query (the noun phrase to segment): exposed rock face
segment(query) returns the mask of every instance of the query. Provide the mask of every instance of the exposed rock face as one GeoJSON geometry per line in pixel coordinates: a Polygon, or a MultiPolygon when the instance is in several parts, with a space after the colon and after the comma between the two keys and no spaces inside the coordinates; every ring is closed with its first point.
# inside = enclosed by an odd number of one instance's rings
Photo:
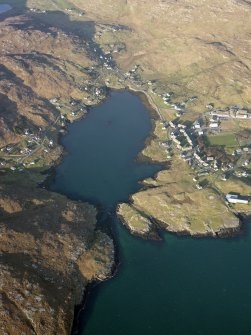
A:
{"type": "Polygon", "coordinates": [[[88,204],[71,201],[60,195],[30,186],[26,187],[15,185],[11,182],[1,183],[0,198],[1,215],[0,220],[0,315],[0,334],[69,334],[73,318],[74,306],[80,303],[86,284],[93,280],[104,280],[111,274],[113,263],[113,242],[108,236],[96,230],[96,209],[88,204]]]}

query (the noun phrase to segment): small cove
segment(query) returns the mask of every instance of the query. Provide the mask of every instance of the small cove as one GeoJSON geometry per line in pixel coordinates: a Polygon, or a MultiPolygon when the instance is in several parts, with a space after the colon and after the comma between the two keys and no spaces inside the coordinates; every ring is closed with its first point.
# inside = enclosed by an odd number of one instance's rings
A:
{"type": "MultiPolygon", "coordinates": [[[[97,286],[91,294],[81,321],[80,335],[148,335],[152,334],[189,335],[199,334],[206,335],[251,335],[251,266],[250,262],[251,246],[250,233],[238,238],[226,240],[182,238],[165,233],[163,242],[149,242],[131,236],[115,217],[113,223],[119,245],[121,264],[117,275],[111,280],[97,286]]],[[[52,188],[75,199],[88,200],[101,206],[104,212],[112,212],[118,202],[128,201],[130,195],[140,188],[139,181],[156,173],[161,168],[156,165],[138,162],[135,160],[151,130],[151,122],[149,112],[138,97],[128,92],[112,92],[110,98],[101,105],[94,108],[85,119],[70,125],[68,134],[61,140],[68,153],[57,169],[55,182],[52,188]]]]}

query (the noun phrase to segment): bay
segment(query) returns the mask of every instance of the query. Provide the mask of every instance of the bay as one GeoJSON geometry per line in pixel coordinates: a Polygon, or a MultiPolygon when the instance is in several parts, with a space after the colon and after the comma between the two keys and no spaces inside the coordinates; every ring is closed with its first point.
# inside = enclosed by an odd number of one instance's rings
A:
{"type": "MultiPolygon", "coordinates": [[[[119,248],[120,265],[117,274],[113,279],[99,285],[93,290],[88,300],[87,307],[81,318],[81,335],[153,335],[192,335],[196,334],[209,335],[251,335],[251,237],[247,230],[241,237],[229,239],[196,239],[188,237],[179,237],[169,234],[164,234],[162,242],[149,242],[131,236],[115,217],[111,223],[114,227],[119,248]]],[[[101,105],[93,108],[85,119],[70,125],[68,134],[61,140],[68,153],[56,171],[56,177],[53,189],[76,199],[87,200],[103,208],[104,213],[113,211],[119,202],[128,201],[131,194],[140,189],[139,181],[156,173],[161,166],[136,161],[137,154],[143,149],[144,143],[152,128],[150,114],[146,107],[138,97],[126,91],[121,92],[112,92],[110,98],[101,105]]]]}

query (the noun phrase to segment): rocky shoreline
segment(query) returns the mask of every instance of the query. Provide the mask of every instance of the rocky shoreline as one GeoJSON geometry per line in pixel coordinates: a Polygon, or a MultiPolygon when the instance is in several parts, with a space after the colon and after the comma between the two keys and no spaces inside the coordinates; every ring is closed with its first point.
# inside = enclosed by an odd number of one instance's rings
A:
{"type": "MultiPolygon", "coordinates": [[[[91,298],[92,293],[98,285],[105,281],[110,280],[116,276],[118,270],[120,265],[120,261],[119,250],[118,244],[116,240],[116,237],[113,232],[108,232],[107,234],[112,237],[114,247],[114,251],[113,255],[114,259],[112,267],[109,276],[103,280],[95,280],[89,283],[86,287],[84,293],[83,293],[81,302],[79,304],[75,305],[73,323],[72,321],[71,335],[78,335],[80,332],[82,328],[80,321],[83,320],[83,316],[86,312],[86,308],[88,308],[88,304],[91,298]]],[[[108,219],[113,220],[113,216],[108,219]]]]}
{"type": "Polygon", "coordinates": [[[158,227],[152,223],[151,222],[151,226],[143,230],[144,229],[136,229],[126,221],[123,215],[119,214],[119,207],[118,205],[117,216],[122,224],[126,227],[131,234],[137,237],[144,238],[142,239],[149,240],[160,241],[161,239],[159,232],[160,228],[156,228],[158,227]]]}
{"type": "Polygon", "coordinates": [[[96,230],[96,209],[91,205],[70,200],[63,196],[34,187],[29,188],[29,197],[26,193],[27,187],[23,191],[16,186],[14,191],[10,183],[2,184],[1,195],[0,199],[2,208],[5,207],[5,214],[1,216],[1,287],[1,318],[0,329],[11,334],[20,334],[20,330],[28,334],[69,334],[72,325],[74,306],[80,303],[84,291],[87,284],[94,280],[104,280],[110,277],[114,264],[114,247],[112,239],[105,234],[96,230]]]}
{"type": "Polygon", "coordinates": [[[120,211],[120,204],[117,210],[118,216],[121,222],[128,230],[132,235],[142,238],[146,240],[151,240],[155,241],[162,240],[162,233],[166,232],[180,236],[196,238],[231,238],[239,236],[243,234],[243,226],[246,220],[240,217],[238,226],[234,228],[230,228],[226,227],[219,230],[220,231],[214,232],[210,231],[202,233],[198,232],[193,233],[189,230],[180,230],[180,231],[169,229],[164,222],[159,221],[152,217],[147,219],[151,222],[151,225],[143,228],[135,228],[134,224],[131,224],[131,219],[127,220],[124,213],[120,211]]]}

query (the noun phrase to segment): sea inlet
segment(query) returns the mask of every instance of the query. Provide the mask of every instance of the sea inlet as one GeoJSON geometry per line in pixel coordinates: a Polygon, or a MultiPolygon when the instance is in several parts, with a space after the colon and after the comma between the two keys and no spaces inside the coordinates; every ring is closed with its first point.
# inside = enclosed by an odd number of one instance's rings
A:
{"type": "Polygon", "coordinates": [[[251,236],[247,231],[242,237],[227,239],[196,239],[189,237],[180,237],[169,234],[163,234],[163,241],[157,242],[145,241],[130,235],[114,214],[117,203],[129,201],[130,195],[140,189],[140,180],[153,175],[160,170],[160,166],[135,160],[138,154],[143,149],[145,140],[150,134],[152,126],[150,113],[139,97],[127,91],[112,92],[108,100],[90,111],[86,118],[70,125],[68,134],[61,141],[68,153],[56,170],[56,176],[53,189],[76,199],[85,200],[97,205],[103,215],[107,214],[111,218],[100,223],[112,225],[118,245],[120,264],[114,278],[97,286],[92,291],[87,302],[87,307],[81,317],[79,335],[197,335],[251,335],[251,236]]]}

